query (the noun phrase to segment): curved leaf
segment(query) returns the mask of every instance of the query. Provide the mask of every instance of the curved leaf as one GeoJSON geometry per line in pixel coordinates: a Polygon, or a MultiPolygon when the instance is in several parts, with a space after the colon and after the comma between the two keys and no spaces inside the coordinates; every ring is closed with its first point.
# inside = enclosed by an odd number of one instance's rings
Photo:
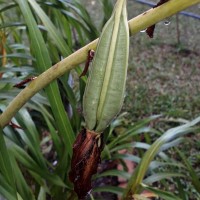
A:
{"type": "Polygon", "coordinates": [[[2,129],[0,129],[0,164],[0,171],[3,177],[0,177],[6,181],[8,187],[7,188],[8,190],[6,191],[4,187],[1,187],[2,193],[3,191],[5,196],[9,195],[15,198],[16,200],[17,196],[17,192],[16,190],[14,177],[13,173],[13,169],[12,167],[10,158],[7,149],[4,138],[2,129]]]}
{"type": "Polygon", "coordinates": [[[200,122],[200,117],[199,117],[194,120],[183,125],[179,126],[175,128],[170,129],[164,133],[161,137],[156,140],[147,151],[143,157],[140,163],[137,167],[132,176],[130,180],[127,188],[124,194],[124,197],[125,199],[132,194],[138,193],[138,191],[140,187],[140,185],[146,173],[150,163],[154,157],[158,152],[162,145],[173,140],[174,139],[183,135],[187,133],[196,131],[199,130],[195,127],[192,127],[195,125],[200,122]]]}
{"type": "Polygon", "coordinates": [[[118,195],[122,195],[122,194],[124,190],[123,188],[112,186],[106,186],[102,187],[98,187],[93,190],[93,192],[107,192],[114,193],[118,195]]]}
{"type": "Polygon", "coordinates": [[[121,177],[125,179],[129,179],[130,178],[130,174],[124,171],[118,170],[113,170],[115,169],[111,170],[108,170],[99,174],[95,175],[94,177],[95,179],[98,178],[106,176],[114,176],[121,177]]]}
{"type": "Polygon", "coordinates": [[[143,184],[142,183],[142,187],[145,188],[145,189],[150,191],[156,194],[161,198],[164,200],[181,200],[180,198],[169,192],[168,192],[161,190],[151,187],[147,186],[143,184]]]}
{"type": "MultiPolygon", "coordinates": [[[[21,0],[16,0],[16,1],[20,7],[21,11],[23,14],[29,30],[30,36],[32,43],[32,49],[35,55],[38,69],[41,73],[41,71],[45,71],[49,67],[51,66],[51,61],[44,41],[41,34],[38,29],[35,21],[28,4],[27,1],[21,0]]],[[[72,153],[72,145],[75,138],[69,120],[66,115],[60,96],[58,88],[56,82],[51,83],[46,89],[47,94],[54,114],[55,120],[56,118],[57,127],[61,136],[63,137],[63,141],[70,156],[72,153]]]]}
{"type": "Polygon", "coordinates": [[[155,182],[159,181],[163,179],[168,179],[169,177],[169,179],[173,177],[186,177],[186,175],[178,173],[166,172],[162,172],[164,173],[157,173],[152,175],[145,179],[144,180],[143,182],[146,184],[151,184],[155,182]]]}

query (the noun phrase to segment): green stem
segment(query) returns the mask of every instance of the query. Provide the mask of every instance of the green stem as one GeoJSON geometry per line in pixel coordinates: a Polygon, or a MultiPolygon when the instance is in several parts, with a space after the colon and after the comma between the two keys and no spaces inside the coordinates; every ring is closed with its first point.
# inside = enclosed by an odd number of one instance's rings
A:
{"type": "MultiPolygon", "coordinates": [[[[84,62],[87,58],[88,51],[91,49],[95,50],[98,38],[69,56],[64,59],[50,68],[39,76],[33,81],[23,90],[18,94],[8,106],[6,110],[0,115],[0,127],[4,127],[25,103],[39,91],[50,83],[57,78],[61,76],[68,71],[74,68],[78,65],[84,62]]],[[[200,0],[170,0],[157,8],[151,9],[136,17],[130,20],[129,23],[130,34],[131,36],[144,29],[150,26],[187,8],[200,2],[200,0]]]]}

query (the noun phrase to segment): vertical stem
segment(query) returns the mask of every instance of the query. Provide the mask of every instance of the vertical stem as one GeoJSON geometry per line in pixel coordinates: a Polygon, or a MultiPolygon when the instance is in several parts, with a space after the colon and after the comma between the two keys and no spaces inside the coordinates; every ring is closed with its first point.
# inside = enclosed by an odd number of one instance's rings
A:
{"type": "Polygon", "coordinates": [[[180,42],[180,35],[179,22],[179,17],[177,13],[176,15],[176,24],[177,38],[177,43],[179,46],[180,42]]]}

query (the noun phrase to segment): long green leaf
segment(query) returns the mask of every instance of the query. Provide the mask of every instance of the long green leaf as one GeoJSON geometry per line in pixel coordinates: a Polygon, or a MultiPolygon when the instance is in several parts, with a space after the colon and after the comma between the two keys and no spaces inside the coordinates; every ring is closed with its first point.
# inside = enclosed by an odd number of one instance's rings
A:
{"type": "MultiPolygon", "coordinates": [[[[3,197],[7,198],[5,199],[13,200],[17,200],[16,196],[14,195],[11,194],[13,193],[10,193],[4,188],[0,185],[0,194],[4,196],[3,197]]],[[[2,197],[1,195],[0,197],[2,197]]]]}
{"type": "Polygon", "coordinates": [[[9,155],[7,149],[5,141],[3,136],[3,132],[1,128],[0,130],[0,171],[5,178],[5,179],[7,182],[11,187],[12,191],[10,195],[11,195],[17,199],[17,195],[15,183],[13,172],[13,171],[9,155]]]}
{"type": "Polygon", "coordinates": [[[19,112],[18,114],[20,118],[21,122],[20,124],[23,125],[24,130],[18,129],[17,130],[21,136],[22,139],[29,148],[30,151],[32,155],[37,162],[42,168],[46,168],[47,170],[46,166],[43,155],[42,156],[40,145],[39,134],[37,130],[34,122],[33,122],[29,113],[27,110],[22,108],[19,112]]]}
{"type": "Polygon", "coordinates": [[[193,168],[189,161],[187,159],[185,155],[179,150],[178,149],[177,147],[176,150],[183,161],[190,175],[191,181],[196,190],[200,193],[200,181],[197,173],[193,168]]]}
{"type": "Polygon", "coordinates": [[[11,159],[12,157],[12,165],[15,170],[13,171],[16,181],[16,183],[17,189],[19,193],[24,200],[26,199],[30,200],[34,200],[35,199],[30,187],[27,184],[17,163],[15,159],[14,159],[12,155],[11,159]]]}
{"type": "Polygon", "coordinates": [[[161,199],[166,200],[181,200],[181,199],[173,194],[172,193],[157,189],[157,188],[150,187],[143,184],[142,185],[143,188],[152,192],[158,195],[161,199]]]}
{"type": "Polygon", "coordinates": [[[135,162],[135,163],[139,163],[141,159],[139,157],[129,154],[121,154],[117,153],[119,154],[115,154],[110,158],[114,160],[117,159],[129,160],[135,162]]]}
{"type": "Polygon", "coordinates": [[[36,200],[46,200],[46,192],[44,188],[42,187],[40,187],[40,191],[38,197],[38,199],[36,200]]]}
{"type": "MultiPolygon", "coordinates": [[[[14,57],[22,59],[33,59],[33,57],[29,55],[22,53],[14,53],[12,54],[7,54],[6,57],[9,58],[14,58],[14,57]]],[[[0,54],[0,58],[3,58],[5,56],[1,56],[0,54]]]]}
{"type": "Polygon", "coordinates": [[[38,106],[40,109],[43,116],[45,120],[51,135],[53,142],[55,146],[56,151],[58,154],[60,158],[62,154],[62,150],[63,146],[60,139],[57,134],[55,128],[54,128],[52,123],[51,123],[49,118],[48,117],[46,113],[47,113],[46,109],[42,106],[40,105],[42,104],[38,104],[38,106]]]}
{"type": "Polygon", "coordinates": [[[50,182],[51,184],[60,186],[65,187],[65,185],[61,179],[60,177],[55,174],[49,172],[46,168],[42,168],[28,155],[26,151],[21,148],[8,139],[6,139],[6,141],[9,145],[9,151],[18,161],[19,162],[27,168],[27,169],[32,171],[39,175],[50,182]]]}
{"type": "Polygon", "coordinates": [[[193,126],[200,122],[200,117],[199,117],[194,120],[183,125],[179,126],[175,128],[170,129],[164,133],[161,137],[156,140],[148,150],[143,157],[140,163],[137,167],[132,176],[130,180],[127,188],[123,196],[123,199],[130,199],[130,198],[133,194],[137,194],[139,192],[140,186],[149,166],[150,163],[155,156],[156,155],[163,144],[170,142],[170,141],[187,133],[196,131],[198,129],[191,126],[193,126]]]}
{"type": "Polygon", "coordinates": [[[119,195],[123,195],[122,194],[124,190],[124,189],[119,187],[113,186],[101,186],[103,187],[98,187],[93,190],[95,192],[107,192],[114,193],[119,195]]]}
{"type": "MultiPolygon", "coordinates": [[[[128,141],[126,140],[133,136],[139,134],[146,132],[148,132],[152,130],[152,129],[147,128],[149,127],[143,127],[152,121],[160,117],[162,115],[156,115],[145,119],[138,122],[134,125],[130,127],[127,131],[123,132],[125,133],[120,135],[119,136],[112,140],[110,144],[108,146],[110,149],[114,147],[116,144],[121,143],[124,141],[128,141]]],[[[152,131],[155,132],[155,130],[152,131]]]]}
{"type": "Polygon", "coordinates": [[[48,32],[55,44],[59,49],[62,54],[62,55],[66,57],[68,55],[72,52],[69,48],[67,44],[63,38],[61,34],[58,30],[54,25],[52,22],[39,5],[35,0],[28,0],[30,4],[33,8],[34,10],[37,14],[39,16],[48,32]]]}
{"type": "Polygon", "coordinates": [[[130,178],[130,174],[127,172],[119,170],[116,170],[112,169],[114,170],[109,170],[101,173],[94,176],[94,178],[98,178],[108,176],[114,176],[121,177],[125,179],[129,179],[130,178]]]}
{"type": "MultiPolygon", "coordinates": [[[[59,50],[60,53],[65,57],[69,55],[72,51],[69,47],[67,43],[65,41],[62,35],[54,25],[53,23],[45,13],[36,1],[32,0],[28,0],[31,5],[43,23],[54,44],[59,50]]],[[[76,108],[74,108],[73,111],[75,111],[73,115],[73,120],[75,117],[75,125],[79,127],[74,131],[80,130],[80,120],[77,115],[76,112],[76,108]]],[[[68,86],[67,88],[68,83],[61,78],[63,85],[65,88],[68,95],[70,92],[70,87],[68,86]]],[[[62,16],[60,12],[54,12],[55,16],[57,16],[57,18],[61,20],[62,18],[62,16]]],[[[70,102],[72,106],[73,105],[76,101],[74,101],[74,103],[70,102]]],[[[64,9],[60,8],[60,11],[64,9]]],[[[76,30],[78,27],[75,26],[76,30]]],[[[70,97],[69,95],[68,97],[70,97]]],[[[69,39],[68,40],[69,42],[69,39]]]]}
{"type": "MultiPolygon", "coordinates": [[[[27,2],[27,0],[16,0],[20,8],[28,27],[29,32],[31,41],[31,46],[36,58],[37,67],[40,72],[44,71],[50,67],[51,66],[51,62],[45,43],[39,30],[32,14],[29,6],[27,2]]],[[[48,97],[55,119],[56,119],[57,127],[62,138],[66,148],[70,156],[72,153],[72,145],[74,141],[75,137],[68,118],[67,117],[61,100],[58,87],[55,81],[53,83],[49,85],[46,89],[46,90],[48,97]]]]}
{"type": "Polygon", "coordinates": [[[145,179],[144,178],[144,183],[147,184],[151,184],[155,182],[159,181],[163,179],[166,179],[174,177],[185,177],[186,175],[178,173],[166,172],[162,172],[164,173],[157,173],[152,175],[145,179]]]}

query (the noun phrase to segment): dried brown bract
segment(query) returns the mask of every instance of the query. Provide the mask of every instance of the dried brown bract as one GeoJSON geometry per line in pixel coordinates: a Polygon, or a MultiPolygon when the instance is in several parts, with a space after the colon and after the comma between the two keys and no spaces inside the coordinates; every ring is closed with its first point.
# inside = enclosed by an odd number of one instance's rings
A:
{"type": "Polygon", "coordinates": [[[91,185],[91,181],[92,175],[94,175],[97,171],[98,164],[100,163],[100,156],[102,149],[102,139],[101,135],[93,131],[88,131],[90,130],[83,129],[79,134],[77,137],[73,147],[73,153],[71,165],[71,170],[69,176],[70,180],[74,183],[74,190],[77,194],[79,198],[80,199],[84,199],[90,191],[92,187],[91,185]]]}
{"type": "Polygon", "coordinates": [[[80,76],[80,77],[85,76],[88,70],[89,66],[92,61],[94,57],[95,52],[93,51],[95,50],[89,50],[88,52],[87,61],[86,61],[84,69],[80,76]]]}
{"type": "Polygon", "coordinates": [[[155,27],[155,24],[147,28],[146,32],[149,37],[152,38],[153,38],[154,31],[155,27]]]}
{"type": "MultiPolygon", "coordinates": [[[[153,24],[153,25],[147,28],[146,31],[147,35],[151,38],[153,38],[154,31],[155,27],[155,24],[153,24]]],[[[170,0],[161,0],[152,8],[155,8],[169,1],[170,0]]]]}
{"type": "Polygon", "coordinates": [[[169,1],[170,0],[161,0],[152,8],[155,8],[169,1]]]}

